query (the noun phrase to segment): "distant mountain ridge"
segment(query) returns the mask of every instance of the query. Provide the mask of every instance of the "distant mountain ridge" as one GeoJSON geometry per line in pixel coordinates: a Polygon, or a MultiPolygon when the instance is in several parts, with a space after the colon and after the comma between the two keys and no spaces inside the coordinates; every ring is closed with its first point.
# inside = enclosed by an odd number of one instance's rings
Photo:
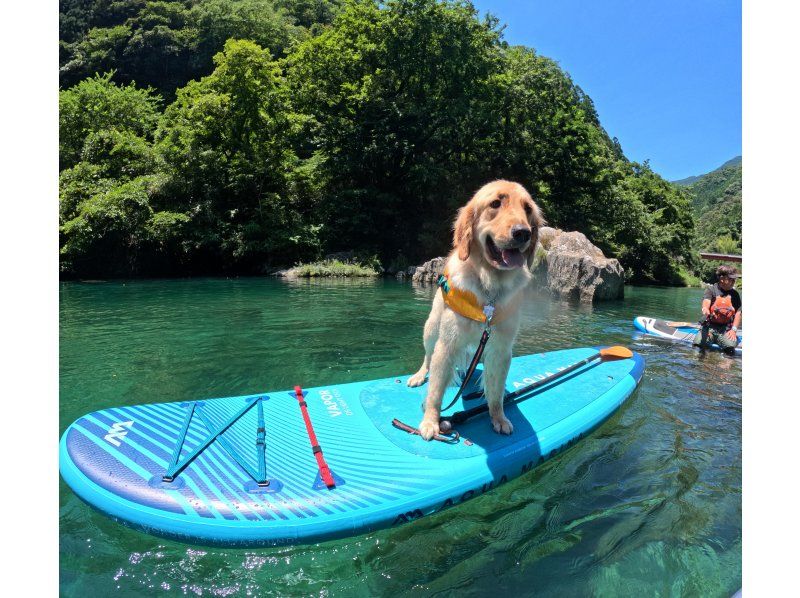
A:
{"type": "Polygon", "coordinates": [[[678,180],[670,181],[674,184],[684,186],[690,185],[707,175],[730,166],[742,165],[742,156],[740,155],[729,160],[716,169],[709,172],[709,173],[693,176],[678,180]]]}

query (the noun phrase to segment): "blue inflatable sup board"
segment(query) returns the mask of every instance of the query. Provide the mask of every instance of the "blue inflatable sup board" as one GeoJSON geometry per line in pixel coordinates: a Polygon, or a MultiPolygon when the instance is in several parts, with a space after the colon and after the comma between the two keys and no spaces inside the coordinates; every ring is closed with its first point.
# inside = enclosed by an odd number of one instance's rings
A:
{"type": "MultiPolygon", "coordinates": [[[[534,390],[529,399],[506,406],[505,413],[515,426],[512,436],[495,434],[485,413],[457,425],[447,441],[427,441],[393,424],[395,419],[417,427],[427,387],[407,388],[408,376],[311,388],[299,394],[287,390],[247,396],[109,408],[83,416],[67,428],[60,442],[60,472],[67,484],[86,502],[120,522],[154,534],[190,542],[246,546],[308,543],[354,535],[405,523],[461,503],[525,473],[575,443],[611,415],[635,389],[644,371],[644,359],[635,352],[631,358],[612,360],[597,359],[534,390]]],[[[505,389],[509,394],[599,352],[597,348],[579,348],[513,358],[505,389]]],[[[469,390],[445,415],[481,404],[485,400],[469,390]]],[[[457,385],[445,392],[444,406],[456,395],[457,385]]]]}
{"type": "MultiPolygon", "coordinates": [[[[633,320],[634,327],[641,332],[650,335],[691,344],[696,335],[699,330],[699,326],[673,326],[670,322],[663,320],[649,317],[639,316],[633,320]]],[[[735,349],[735,352],[740,355],[742,351],[742,337],[740,331],[738,337],[738,345],[735,349]]],[[[716,343],[709,346],[717,351],[721,349],[716,343]]]]}

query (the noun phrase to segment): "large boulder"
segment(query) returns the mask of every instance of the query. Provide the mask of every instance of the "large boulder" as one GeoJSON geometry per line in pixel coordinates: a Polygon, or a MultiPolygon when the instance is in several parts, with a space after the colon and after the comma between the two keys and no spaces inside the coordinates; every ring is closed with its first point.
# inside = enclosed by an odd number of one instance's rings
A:
{"type": "Polygon", "coordinates": [[[411,275],[412,282],[427,284],[436,284],[444,269],[446,261],[446,257],[436,257],[415,268],[408,268],[411,275]]]}
{"type": "Polygon", "coordinates": [[[543,227],[540,231],[540,244],[546,252],[546,287],[554,296],[585,302],[622,298],[624,294],[624,271],[618,260],[605,257],[601,250],[595,246],[580,232],[566,232],[548,227],[543,227]]]}

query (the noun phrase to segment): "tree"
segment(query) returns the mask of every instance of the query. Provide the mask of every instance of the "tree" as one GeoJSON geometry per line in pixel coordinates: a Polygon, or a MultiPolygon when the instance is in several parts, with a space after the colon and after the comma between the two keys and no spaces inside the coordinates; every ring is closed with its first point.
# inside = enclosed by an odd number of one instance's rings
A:
{"type": "Polygon", "coordinates": [[[267,262],[303,253],[303,248],[315,244],[304,236],[305,228],[292,187],[292,172],[297,162],[291,142],[296,131],[296,120],[289,110],[285,91],[281,86],[281,71],[268,52],[251,41],[229,40],[221,53],[214,57],[216,68],[212,74],[181,89],[175,102],[167,108],[157,133],[157,147],[169,170],[180,211],[192,214],[192,229],[199,252],[211,263],[223,268],[252,268],[267,262]]]}
{"type": "Polygon", "coordinates": [[[77,215],[62,225],[62,269],[102,275],[129,275],[136,272],[138,255],[144,239],[145,225],[152,215],[148,197],[148,179],[143,177],[96,194],[81,203],[77,215]]]}
{"type": "Polygon", "coordinates": [[[87,77],[113,70],[116,82],[125,84],[133,82],[156,89],[160,95],[170,101],[174,99],[176,90],[192,80],[209,74],[214,69],[213,56],[221,50],[228,39],[249,39],[268,49],[276,56],[283,56],[294,42],[309,37],[310,30],[330,22],[339,7],[339,0],[62,0],[60,8],[60,80],[63,88],[68,88],[87,77]]]}
{"type": "Polygon", "coordinates": [[[190,217],[181,213],[166,211],[153,211],[152,196],[157,193],[161,182],[157,176],[145,176],[100,190],[80,204],[75,216],[62,225],[61,270],[68,274],[78,273],[84,276],[134,276],[142,274],[173,274],[186,271],[190,249],[185,242],[185,229],[190,217]]]}
{"type": "Polygon", "coordinates": [[[125,67],[124,52],[131,36],[131,27],[125,23],[111,27],[92,28],[78,41],[71,45],[61,45],[61,63],[60,72],[62,85],[66,87],[87,77],[111,71],[115,71],[125,67]]]}
{"type": "Polygon", "coordinates": [[[615,187],[615,212],[609,220],[609,227],[606,238],[608,244],[625,267],[630,279],[641,282],[664,282],[674,284],[681,284],[680,270],[695,267],[695,260],[692,249],[694,222],[687,194],[653,172],[647,164],[630,163],[625,177],[620,180],[615,187]]]}
{"type": "Polygon", "coordinates": [[[197,51],[200,43],[198,30],[193,26],[190,9],[183,2],[165,1],[148,1],[136,16],[128,21],[131,28],[131,34],[124,49],[119,71],[123,81],[137,81],[142,85],[150,86],[160,91],[165,98],[172,98],[176,89],[184,84],[187,80],[204,72],[203,65],[197,65],[197,51]]]}
{"type": "Polygon", "coordinates": [[[115,84],[110,80],[114,73],[106,73],[83,81],[68,90],[59,92],[59,153],[61,169],[72,167],[80,160],[87,138],[92,134],[103,130],[114,129],[121,133],[126,132],[144,139],[151,139],[159,117],[159,107],[160,99],[151,90],[138,88],[134,85],[120,86],[115,84]]]}
{"type": "Polygon", "coordinates": [[[116,182],[106,177],[102,166],[84,162],[80,162],[73,167],[61,172],[59,178],[59,220],[61,225],[76,217],[82,204],[95,195],[107,192],[116,182]]]}
{"type": "Polygon", "coordinates": [[[249,40],[270,51],[272,55],[279,56],[285,53],[292,41],[303,34],[302,29],[294,24],[294,19],[283,9],[270,0],[241,0],[234,2],[227,0],[205,0],[192,7],[191,14],[192,25],[198,30],[198,64],[211,65],[214,55],[222,49],[226,41],[230,39],[249,40]]]}
{"type": "Polygon", "coordinates": [[[305,28],[313,32],[319,32],[319,26],[327,25],[331,23],[341,7],[343,0],[276,0],[275,5],[284,10],[295,20],[297,25],[305,28]]]}
{"type": "Polygon", "coordinates": [[[523,47],[504,48],[502,70],[495,78],[495,107],[490,125],[485,134],[487,141],[486,155],[491,157],[495,175],[518,180],[531,190],[536,200],[541,204],[549,221],[567,230],[580,230],[597,242],[600,226],[609,216],[612,183],[619,177],[613,145],[600,126],[592,102],[552,60],[537,55],[534,50],[523,47]]]}
{"type": "Polygon", "coordinates": [[[326,191],[328,201],[322,206],[329,244],[377,251],[386,258],[404,247],[414,259],[444,250],[448,244],[450,223],[455,210],[486,176],[480,148],[483,113],[493,96],[487,84],[496,67],[499,34],[494,20],[479,21],[471,4],[464,2],[437,2],[433,0],[395,0],[382,5],[369,1],[349,1],[328,30],[302,44],[288,59],[287,76],[297,110],[310,116],[307,142],[300,155],[319,154],[330,184],[326,191]]]}

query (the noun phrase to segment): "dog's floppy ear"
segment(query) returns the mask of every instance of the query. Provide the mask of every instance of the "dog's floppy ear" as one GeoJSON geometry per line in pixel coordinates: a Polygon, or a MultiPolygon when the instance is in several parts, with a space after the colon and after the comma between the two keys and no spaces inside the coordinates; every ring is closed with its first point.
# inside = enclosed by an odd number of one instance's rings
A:
{"type": "Polygon", "coordinates": [[[470,202],[459,210],[454,229],[454,234],[453,245],[458,251],[458,258],[463,261],[467,260],[470,254],[470,248],[473,237],[473,227],[476,213],[474,208],[474,204],[470,202]]]}
{"type": "Polygon", "coordinates": [[[536,247],[538,243],[538,232],[540,227],[545,225],[546,223],[538,206],[534,202],[534,208],[529,217],[529,219],[532,231],[532,236],[527,257],[527,265],[528,269],[531,269],[533,265],[536,252],[536,247]]]}

